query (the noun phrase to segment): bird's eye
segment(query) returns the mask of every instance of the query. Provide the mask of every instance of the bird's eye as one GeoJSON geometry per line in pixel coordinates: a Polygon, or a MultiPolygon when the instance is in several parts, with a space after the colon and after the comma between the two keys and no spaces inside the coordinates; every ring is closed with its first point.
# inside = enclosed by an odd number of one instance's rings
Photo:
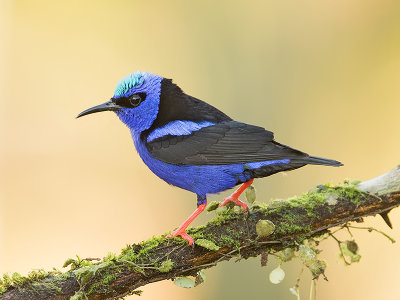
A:
{"type": "Polygon", "coordinates": [[[135,94],[133,95],[128,98],[130,106],[135,107],[137,107],[142,101],[141,97],[139,95],[135,94]]]}
{"type": "Polygon", "coordinates": [[[128,98],[130,106],[132,107],[136,107],[140,105],[146,98],[146,93],[136,93],[128,98]]]}

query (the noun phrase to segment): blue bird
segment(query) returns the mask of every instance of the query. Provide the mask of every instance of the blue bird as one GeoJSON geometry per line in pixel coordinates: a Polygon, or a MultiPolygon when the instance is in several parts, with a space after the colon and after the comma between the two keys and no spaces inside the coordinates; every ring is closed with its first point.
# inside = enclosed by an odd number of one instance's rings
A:
{"type": "Polygon", "coordinates": [[[106,103],[90,108],[80,113],[77,117],[103,111],[114,111],[119,118],[130,130],[137,151],[143,161],[153,173],[170,184],[197,194],[197,209],[171,236],[180,236],[193,245],[194,240],[186,232],[186,228],[206,207],[207,195],[221,192],[241,184],[235,192],[219,204],[223,206],[230,202],[240,205],[244,210],[248,210],[247,204],[239,200],[240,194],[257,178],[267,177],[278,172],[296,169],[309,164],[316,165],[341,166],[341,162],[313,156],[276,142],[273,133],[262,128],[233,120],[223,112],[205,102],[184,93],[173,81],[154,74],[139,71],[122,79],[116,86],[113,97],[106,103]]]}

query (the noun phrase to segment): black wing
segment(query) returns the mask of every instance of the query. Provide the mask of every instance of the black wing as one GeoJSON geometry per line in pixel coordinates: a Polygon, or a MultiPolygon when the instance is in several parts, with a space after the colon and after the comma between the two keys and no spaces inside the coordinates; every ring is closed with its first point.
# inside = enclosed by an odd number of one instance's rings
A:
{"type": "MultiPolygon", "coordinates": [[[[219,165],[255,162],[282,159],[300,159],[310,157],[302,152],[278,143],[274,141],[272,132],[267,131],[263,128],[234,121],[227,121],[212,126],[206,127],[185,136],[176,136],[168,135],[146,143],[147,148],[153,157],[170,164],[183,165],[219,165]]],[[[144,142],[147,136],[143,136],[144,142]]]]}

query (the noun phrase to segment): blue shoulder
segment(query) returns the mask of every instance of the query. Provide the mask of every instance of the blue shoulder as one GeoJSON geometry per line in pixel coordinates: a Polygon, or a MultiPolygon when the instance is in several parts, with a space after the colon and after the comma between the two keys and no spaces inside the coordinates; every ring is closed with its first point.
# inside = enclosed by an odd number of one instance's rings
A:
{"type": "Polygon", "coordinates": [[[162,137],[170,135],[175,136],[190,135],[192,132],[200,130],[202,128],[210,126],[215,125],[215,123],[207,121],[200,122],[188,121],[177,120],[168,123],[162,127],[156,128],[149,133],[147,137],[146,141],[149,142],[162,137]]]}

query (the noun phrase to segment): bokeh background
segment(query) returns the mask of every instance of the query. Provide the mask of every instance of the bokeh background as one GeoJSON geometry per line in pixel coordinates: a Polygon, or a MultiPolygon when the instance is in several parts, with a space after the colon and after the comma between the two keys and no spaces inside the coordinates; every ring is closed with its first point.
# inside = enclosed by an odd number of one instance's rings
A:
{"type": "MultiPolygon", "coordinates": [[[[390,0],[176,1],[16,1],[0,0],[0,273],[13,272],[27,273],[31,269],[61,267],[65,259],[78,254],[82,257],[102,257],[124,246],[170,230],[179,225],[195,208],[195,197],[191,193],[168,186],[149,171],[135,152],[128,131],[112,113],[103,113],[76,120],[75,116],[82,110],[108,100],[112,95],[115,84],[125,75],[138,69],[160,74],[173,79],[187,92],[216,106],[235,119],[263,126],[275,132],[277,140],[316,155],[340,160],[346,165],[341,168],[310,166],[284,175],[278,174],[255,183],[259,199],[282,198],[301,193],[320,183],[341,181],[345,177],[364,180],[380,175],[399,164],[400,58],[400,1],[390,0]]],[[[400,267],[399,247],[377,234],[360,231],[354,232],[362,254],[361,263],[347,267],[338,259],[338,246],[331,240],[323,244],[322,257],[328,261],[328,282],[318,280],[317,299],[398,299],[400,292],[398,271],[400,267]]],[[[296,299],[288,291],[294,284],[301,266],[296,262],[283,265],[287,275],[280,285],[269,284],[268,273],[278,265],[272,258],[267,268],[260,268],[258,258],[237,263],[226,262],[206,272],[208,279],[204,285],[188,290],[176,287],[172,282],[161,282],[144,287],[144,299],[274,299],[296,299]]],[[[400,241],[400,209],[390,213],[395,229],[389,233],[400,241]]],[[[311,277],[306,270],[301,280],[301,296],[307,300],[311,277]]],[[[367,218],[366,225],[389,231],[380,218],[367,218]]],[[[212,216],[204,214],[194,224],[203,224],[212,216]]],[[[211,196],[211,200],[222,199],[223,195],[211,196]]]]}

